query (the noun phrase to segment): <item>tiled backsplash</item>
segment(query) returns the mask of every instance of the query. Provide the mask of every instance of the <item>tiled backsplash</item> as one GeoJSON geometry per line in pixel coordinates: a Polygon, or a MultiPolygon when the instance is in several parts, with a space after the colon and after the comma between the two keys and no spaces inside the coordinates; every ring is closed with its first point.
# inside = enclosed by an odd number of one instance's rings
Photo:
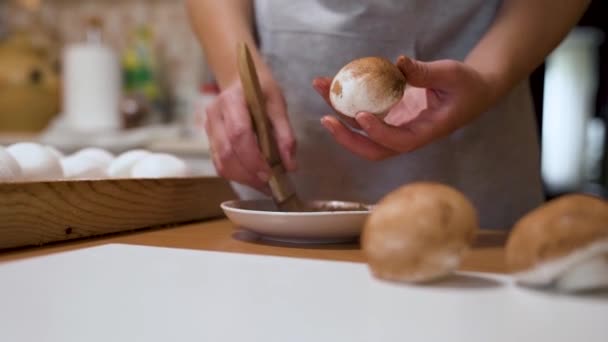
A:
{"type": "MultiPolygon", "coordinates": [[[[208,79],[203,53],[190,27],[183,0],[22,0],[18,1],[28,3],[41,3],[39,11],[43,23],[57,32],[63,44],[83,40],[85,23],[93,15],[103,20],[103,31],[105,40],[120,53],[128,44],[130,35],[139,24],[148,24],[153,31],[155,41],[156,57],[161,65],[166,88],[169,89],[170,96],[175,97],[177,92],[195,91],[202,80],[208,79]]],[[[8,29],[26,24],[32,18],[17,4],[18,0],[4,0],[0,4],[0,22],[5,24],[8,29]]]]}

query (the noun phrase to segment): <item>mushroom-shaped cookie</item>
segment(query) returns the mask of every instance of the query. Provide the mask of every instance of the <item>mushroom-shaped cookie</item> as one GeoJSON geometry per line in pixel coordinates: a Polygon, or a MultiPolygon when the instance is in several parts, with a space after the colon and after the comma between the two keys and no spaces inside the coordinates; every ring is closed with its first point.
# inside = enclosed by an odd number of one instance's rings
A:
{"type": "Polygon", "coordinates": [[[453,188],[443,184],[428,182],[420,182],[406,185],[388,194],[374,207],[364,227],[361,241],[363,250],[372,273],[378,278],[393,281],[414,283],[431,281],[446,276],[459,267],[462,255],[470,246],[478,229],[477,212],[465,195],[453,188]]]}
{"type": "Polygon", "coordinates": [[[573,292],[608,287],[608,202],[590,195],[570,194],[555,199],[530,212],[518,221],[511,232],[506,248],[506,262],[519,284],[535,287],[552,287],[560,291],[573,292]]]}
{"type": "Polygon", "coordinates": [[[406,84],[405,78],[397,66],[386,59],[381,57],[365,57],[354,60],[342,67],[332,80],[329,97],[333,108],[339,113],[348,117],[353,117],[360,112],[368,112],[382,117],[402,98],[406,84]]]}

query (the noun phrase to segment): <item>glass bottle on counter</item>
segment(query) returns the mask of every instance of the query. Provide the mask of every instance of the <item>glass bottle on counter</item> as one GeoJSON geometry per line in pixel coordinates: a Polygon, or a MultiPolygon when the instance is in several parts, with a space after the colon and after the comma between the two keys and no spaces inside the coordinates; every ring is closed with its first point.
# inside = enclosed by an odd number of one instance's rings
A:
{"type": "Polygon", "coordinates": [[[145,25],[140,25],[135,29],[130,43],[124,51],[122,56],[123,84],[125,98],[123,102],[123,114],[125,117],[125,123],[127,127],[131,127],[150,124],[157,124],[165,121],[166,111],[166,107],[161,89],[158,65],[154,49],[152,29],[145,25]]]}
{"type": "Polygon", "coordinates": [[[94,16],[87,19],[83,28],[83,39],[79,41],[68,44],[64,47],[62,65],[63,89],[63,112],[66,125],[76,132],[97,132],[116,131],[122,128],[120,113],[121,87],[120,67],[118,55],[112,46],[103,39],[103,22],[100,17],[94,16]]]}

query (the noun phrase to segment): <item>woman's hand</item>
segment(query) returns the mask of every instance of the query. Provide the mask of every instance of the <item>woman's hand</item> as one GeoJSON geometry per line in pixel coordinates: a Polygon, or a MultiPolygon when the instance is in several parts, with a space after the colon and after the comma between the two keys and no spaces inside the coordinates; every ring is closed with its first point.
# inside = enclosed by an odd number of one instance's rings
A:
{"type": "MultiPolygon", "coordinates": [[[[250,186],[260,191],[268,193],[267,182],[271,174],[271,170],[260,150],[247,107],[243,89],[240,81],[236,80],[224,89],[212,104],[207,108],[204,126],[210,141],[210,146],[213,162],[219,175],[229,180],[250,186]]],[[[286,114],[286,105],[281,90],[271,77],[265,77],[261,74],[260,81],[266,100],[266,108],[284,166],[289,172],[296,169],[295,154],[296,145],[293,133],[286,114]]]]}
{"type": "MultiPolygon", "coordinates": [[[[410,152],[445,136],[470,122],[488,108],[494,101],[494,94],[490,85],[477,71],[464,63],[453,60],[443,60],[432,62],[420,62],[401,55],[396,64],[405,76],[408,83],[402,99],[382,120],[370,113],[363,112],[356,115],[356,122],[367,135],[362,135],[350,129],[334,116],[324,116],[321,120],[322,124],[333,136],[337,142],[352,152],[370,160],[382,160],[403,153],[410,152]]],[[[313,81],[313,86],[328,102],[331,78],[318,78],[313,81]]]]}

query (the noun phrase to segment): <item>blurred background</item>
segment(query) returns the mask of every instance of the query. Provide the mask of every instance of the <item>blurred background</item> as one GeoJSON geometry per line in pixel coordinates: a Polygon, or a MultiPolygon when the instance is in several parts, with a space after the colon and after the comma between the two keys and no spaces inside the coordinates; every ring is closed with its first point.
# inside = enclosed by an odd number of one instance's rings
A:
{"type": "MultiPolygon", "coordinates": [[[[197,118],[218,91],[206,65],[204,56],[190,28],[182,0],[1,0],[0,5],[0,146],[20,141],[36,141],[54,146],[67,153],[89,146],[101,147],[117,154],[135,147],[176,154],[191,164],[196,173],[202,175],[215,174],[208,154],[208,141],[203,131],[196,126],[197,118]]],[[[531,83],[539,124],[539,141],[542,151],[542,171],[547,197],[574,191],[584,191],[607,196],[608,180],[608,142],[606,131],[608,116],[608,70],[607,39],[608,11],[606,1],[595,0],[577,27],[532,76],[531,83]]]]}
{"type": "Polygon", "coordinates": [[[208,143],[205,135],[196,125],[196,116],[215,95],[217,91],[207,70],[203,53],[190,28],[187,15],[182,1],[168,0],[0,0],[0,145],[7,145],[19,141],[35,141],[55,146],[65,153],[70,153],[83,147],[94,146],[106,149],[117,154],[130,149],[145,148],[155,151],[175,154],[191,163],[196,174],[215,174],[208,156],[208,143]]]}

